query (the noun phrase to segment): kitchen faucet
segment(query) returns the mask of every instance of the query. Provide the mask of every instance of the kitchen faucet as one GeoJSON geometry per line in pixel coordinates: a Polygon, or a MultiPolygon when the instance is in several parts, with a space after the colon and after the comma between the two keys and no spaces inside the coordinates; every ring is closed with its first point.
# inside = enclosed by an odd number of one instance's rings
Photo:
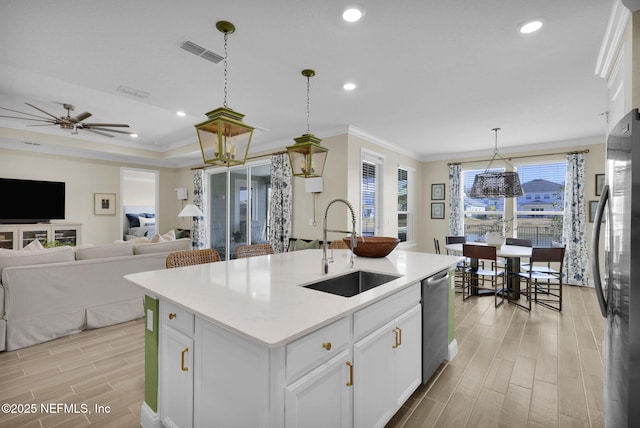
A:
{"type": "Polygon", "coordinates": [[[327,274],[328,270],[329,259],[327,257],[328,242],[327,241],[327,232],[347,233],[351,233],[351,243],[350,266],[354,267],[354,257],[353,248],[357,247],[356,230],[356,219],[354,210],[351,204],[346,199],[338,198],[330,201],[325,210],[323,224],[323,248],[322,269],[322,273],[327,274]],[[327,224],[328,210],[334,202],[342,202],[347,206],[351,213],[352,219],[352,231],[334,230],[328,229],[327,224]]]}

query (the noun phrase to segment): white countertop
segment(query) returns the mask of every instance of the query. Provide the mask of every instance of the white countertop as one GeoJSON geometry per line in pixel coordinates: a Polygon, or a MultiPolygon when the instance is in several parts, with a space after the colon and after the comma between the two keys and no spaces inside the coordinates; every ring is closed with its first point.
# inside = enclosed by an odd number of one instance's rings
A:
{"type": "Polygon", "coordinates": [[[187,267],[130,274],[124,277],[142,287],[152,297],[167,299],[205,319],[238,334],[271,347],[282,345],[383,298],[420,280],[445,269],[454,267],[461,257],[395,250],[385,258],[369,258],[355,257],[355,265],[353,269],[349,267],[349,250],[333,250],[335,262],[329,264],[329,275],[321,274],[322,250],[305,250],[187,267]],[[397,279],[349,298],[305,288],[305,285],[353,271],[364,270],[401,276],[397,279]]]}

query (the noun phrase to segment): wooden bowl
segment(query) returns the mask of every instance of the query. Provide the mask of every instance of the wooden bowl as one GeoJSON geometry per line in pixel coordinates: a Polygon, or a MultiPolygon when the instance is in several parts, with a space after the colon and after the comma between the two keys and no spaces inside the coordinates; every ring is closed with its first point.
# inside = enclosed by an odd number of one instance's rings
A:
{"type": "MultiPolygon", "coordinates": [[[[366,236],[363,241],[363,237],[357,237],[357,245],[353,250],[354,254],[363,257],[376,258],[385,257],[397,246],[400,241],[400,239],[392,237],[374,236],[366,236]]],[[[346,237],[342,239],[348,247],[351,248],[351,237],[346,237]]]]}

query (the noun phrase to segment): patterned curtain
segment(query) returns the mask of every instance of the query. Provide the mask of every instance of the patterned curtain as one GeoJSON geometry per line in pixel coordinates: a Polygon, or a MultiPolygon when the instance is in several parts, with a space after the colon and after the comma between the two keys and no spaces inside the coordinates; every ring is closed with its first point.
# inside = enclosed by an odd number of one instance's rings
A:
{"type": "Polygon", "coordinates": [[[270,211],[269,234],[269,239],[275,253],[280,253],[286,250],[292,230],[292,174],[288,155],[285,153],[271,156],[271,179],[272,193],[270,211]]]}
{"type": "MultiPolygon", "coordinates": [[[[206,216],[207,210],[206,198],[207,194],[206,189],[206,174],[204,169],[195,169],[193,175],[193,202],[206,216]]],[[[208,243],[206,225],[206,218],[193,218],[192,234],[192,248],[197,249],[208,248],[208,243]]]]}
{"type": "Polygon", "coordinates": [[[463,209],[463,197],[461,189],[461,173],[462,169],[460,164],[454,164],[449,166],[449,193],[450,197],[449,202],[449,236],[464,236],[462,211],[463,209]]]}
{"type": "Polygon", "coordinates": [[[586,212],[584,200],[585,164],[585,154],[568,154],[567,159],[567,170],[565,184],[564,207],[563,235],[564,243],[566,247],[563,274],[565,283],[575,285],[588,286],[588,270],[589,264],[587,248],[586,223],[586,212]]]}

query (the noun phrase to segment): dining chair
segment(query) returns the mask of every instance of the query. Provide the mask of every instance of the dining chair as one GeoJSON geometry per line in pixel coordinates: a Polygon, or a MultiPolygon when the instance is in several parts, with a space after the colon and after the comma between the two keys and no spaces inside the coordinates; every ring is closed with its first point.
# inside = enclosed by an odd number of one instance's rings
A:
{"type": "MultiPolygon", "coordinates": [[[[532,240],[528,239],[515,238],[507,237],[505,241],[505,245],[510,245],[528,247],[533,247],[532,240]]],[[[505,268],[507,264],[506,259],[500,257],[497,261],[499,267],[505,268]]],[[[517,274],[520,272],[511,272],[507,274],[517,274]]]]}
{"type": "Polygon", "coordinates": [[[562,275],[565,247],[557,247],[553,248],[545,247],[543,248],[533,248],[530,260],[530,266],[528,271],[519,273],[520,277],[526,281],[526,287],[524,292],[520,291],[520,295],[526,295],[528,302],[527,307],[512,300],[512,293],[508,292],[509,298],[509,302],[513,303],[525,309],[531,310],[531,301],[560,312],[562,309],[562,275]],[[550,263],[555,263],[559,264],[559,270],[550,270],[550,263]]]}
{"type": "Polygon", "coordinates": [[[174,268],[186,266],[216,262],[221,260],[219,253],[214,249],[198,249],[196,250],[189,250],[170,253],[166,259],[166,268],[174,268]]]}
{"type": "MultiPolygon", "coordinates": [[[[455,270],[454,277],[455,293],[462,293],[463,281],[463,277],[464,271],[468,266],[468,260],[463,260],[457,264],[455,270]]],[[[463,236],[446,236],[445,239],[446,244],[463,244],[466,242],[466,238],[463,236]]],[[[453,252],[447,249],[446,252],[447,255],[459,255],[459,253],[454,251],[453,252]]],[[[439,243],[437,248],[439,251],[439,243]]]]}
{"type": "Polygon", "coordinates": [[[471,261],[469,267],[464,270],[463,275],[463,284],[462,288],[463,296],[463,301],[472,296],[480,295],[484,291],[490,291],[494,296],[494,302],[496,308],[504,303],[505,270],[499,270],[495,262],[497,249],[493,246],[463,244],[463,256],[471,261]],[[492,262],[493,269],[489,270],[482,268],[480,264],[483,261],[492,262]],[[491,289],[486,286],[486,281],[490,281],[491,289]],[[502,301],[498,302],[499,294],[502,301]]]}
{"type": "Polygon", "coordinates": [[[271,244],[261,243],[262,244],[242,245],[237,247],[235,253],[236,258],[244,258],[257,256],[264,255],[274,254],[274,250],[271,244]]]}
{"type": "Polygon", "coordinates": [[[437,254],[441,254],[439,242],[440,241],[436,238],[434,238],[434,243],[435,253],[437,254]]]}
{"type": "MultiPolygon", "coordinates": [[[[548,264],[546,266],[542,265],[537,265],[535,268],[536,271],[540,272],[553,273],[557,274],[558,270],[553,268],[550,263],[546,263],[548,264]]],[[[526,272],[528,272],[530,268],[530,263],[524,263],[526,264],[521,264],[521,269],[525,271],[526,272]]]]}

